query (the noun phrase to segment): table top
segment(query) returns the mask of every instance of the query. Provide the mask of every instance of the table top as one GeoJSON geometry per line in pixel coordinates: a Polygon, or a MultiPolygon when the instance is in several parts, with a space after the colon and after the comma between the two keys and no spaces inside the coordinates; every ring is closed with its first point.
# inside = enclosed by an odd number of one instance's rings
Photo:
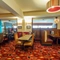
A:
{"type": "Polygon", "coordinates": [[[54,37],[58,37],[59,39],[60,36],[58,35],[54,35],[50,34],[50,36],[54,37]]]}
{"type": "Polygon", "coordinates": [[[22,40],[28,41],[31,37],[33,35],[25,35],[17,39],[19,40],[23,41],[22,40]]]}

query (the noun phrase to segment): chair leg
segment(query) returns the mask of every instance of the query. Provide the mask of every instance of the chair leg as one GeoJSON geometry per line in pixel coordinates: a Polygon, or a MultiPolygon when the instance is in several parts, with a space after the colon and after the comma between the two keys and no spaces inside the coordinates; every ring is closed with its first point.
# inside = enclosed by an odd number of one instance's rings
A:
{"type": "Polygon", "coordinates": [[[34,47],[34,43],[32,46],[32,50],[34,47]]]}

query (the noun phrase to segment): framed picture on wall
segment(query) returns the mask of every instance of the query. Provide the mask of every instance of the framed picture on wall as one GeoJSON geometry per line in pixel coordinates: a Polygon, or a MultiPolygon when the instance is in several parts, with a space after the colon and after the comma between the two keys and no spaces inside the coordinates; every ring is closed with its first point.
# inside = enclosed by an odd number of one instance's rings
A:
{"type": "Polygon", "coordinates": [[[22,29],[22,26],[18,26],[18,29],[22,29]]]}
{"type": "Polygon", "coordinates": [[[32,27],[29,25],[27,25],[26,28],[29,29],[32,27]]]}

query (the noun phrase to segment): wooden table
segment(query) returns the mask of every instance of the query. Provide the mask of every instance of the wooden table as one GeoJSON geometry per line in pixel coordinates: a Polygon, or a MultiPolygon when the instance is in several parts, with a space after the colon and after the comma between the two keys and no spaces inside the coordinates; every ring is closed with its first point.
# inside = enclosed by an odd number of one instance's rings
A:
{"type": "Polygon", "coordinates": [[[27,40],[28,42],[32,36],[33,35],[25,35],[23,36],[17,39],[22,42],[22,47],[24,50],[24,44],[27,40]]]}
{"type": "Polygon", "coordinates": [[[23,41],[27,41],[33,36],[31,35],[25,35],[19,38],[18,39],[18,40],[23,41]]]}
{"type": "Polygon", "coordinates": [[[60,36],[54,36],[55,39],[56,37],[56,43],[58,46],[58,40],[60,37],[60,36]]]}
{"type": "Polygon", "coordinates": [[[55,38],[56,38],[56,43],[58,46],[58,40],[60,37],[60,36],[56,35],[49,35],[51,36],[55,38]]]}

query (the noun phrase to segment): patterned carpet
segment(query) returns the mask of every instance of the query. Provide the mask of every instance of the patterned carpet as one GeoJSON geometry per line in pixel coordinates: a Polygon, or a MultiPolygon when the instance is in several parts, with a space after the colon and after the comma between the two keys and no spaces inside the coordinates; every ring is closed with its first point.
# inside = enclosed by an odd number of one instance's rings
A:
{"type": "Polygon", "coordinates": [[[5,44],[1,46],[0,51],[0,60],[60,60],[60,46],[52,45],[54,46],[43,46],[39,43],[41,42],[34,42],[34,46],[33,49],[29,48],[28,47],[26,51],[25,49],[25,51],[20,48],[16,48],[15,50],[15,41],[11,41],[11,42],[5,44]]]}

